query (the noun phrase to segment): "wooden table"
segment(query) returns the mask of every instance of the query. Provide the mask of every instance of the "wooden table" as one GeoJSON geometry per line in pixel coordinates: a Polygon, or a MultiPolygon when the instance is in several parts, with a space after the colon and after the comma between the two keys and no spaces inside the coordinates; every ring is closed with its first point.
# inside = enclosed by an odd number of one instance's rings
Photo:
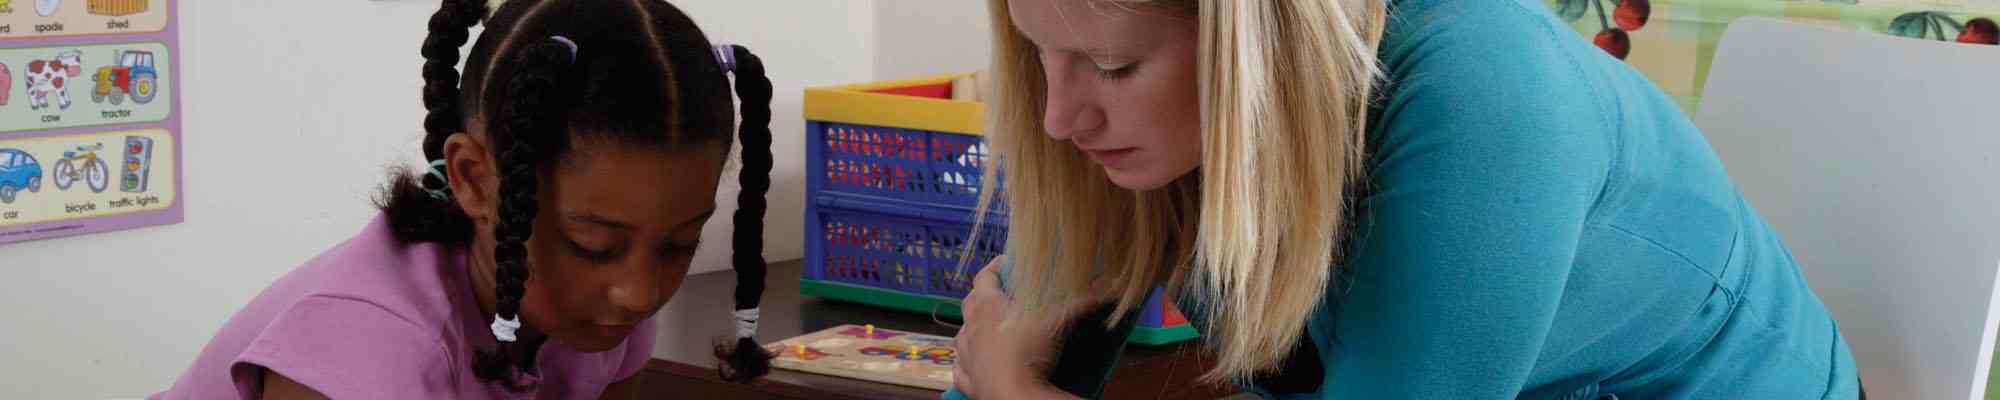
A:
{"type": "MultiPolygon", "coordinates": [[[[666,307],[655,317],[660,327],[653,359],[641,374],[647,398],[728,399],[839,399],[870,400],[909,399],[935,400],[941,396],[938,391],[778,369],[750,385],[722,383],[714,369],[713,343],[732,334],[731,299],[735,276],[731,270],[691,275],[666,307]]],[[[884,328],[951,337],[957,329],[934,322],[929,316],[803,296],[799,293],[800,261],[772,263],[763,300],[761,324],[757,339],[764,344],[843,324],[871,324],[884,328]]],[[[1155,348],[1129,345],[1106,391],[1107,399],[1215,399],[1237,392],[1232,388],[1193,384],[1198,376],[1214,364],[1192,342],[1155,348]]]]}

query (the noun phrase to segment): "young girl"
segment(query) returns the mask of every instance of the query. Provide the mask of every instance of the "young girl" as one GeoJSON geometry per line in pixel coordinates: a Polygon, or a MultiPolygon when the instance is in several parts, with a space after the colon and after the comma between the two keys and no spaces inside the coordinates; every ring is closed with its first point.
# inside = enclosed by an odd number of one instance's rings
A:
{"type": "Polygon", "coordinates": [[[743,189],[734,238],[738,339],[721,346],[728,379],[750,379],[767,372],[769,356],[752,339],[762,285],[761,226],[770,165],[770,86],[758,58],[739,46],[715,47],[682,11],[662,1],[544,0],[447,0],[429,22],[430,34],[423,44],[427,136],[422,149],[432,168],[422,178],[396,171],[379,203],[383,215],[354,237],[278,280],[232,318],[172,388],[155,399],[253,399],[634,398],[634,377],[650,357],[655,326],[649,318],[673,296],[689,267],[731,145],[734,118],[728,70],[737,73],[736,91],[743,99],[743,189]],[[470,28],[483,21],[486,27],[469,53],[463,80],[455,68],[470,28]]]}
{"type": "Polygon", "coordinates": [[[1649,79],[1580,39],[1539,0],[1446,1],[1442,0],[991,0],[996,90],[989,135],[1006,166],[1010,262],[982,271],[967,301],[955,385],[977,398],[1057,398],[1046,378],[1051,335],[1024,329],[1054,330],[1076,305],[1108,300],[1130,311],[1158,284],[1180,293],[1218,363],[1210,379],[1232,379],[1266,398],[1389,399],[1853,399],[1859,392],[1855,363],[1831,316],[1810,290],[1786,247],[1733,186],[1699,131],[1649,79]]]}

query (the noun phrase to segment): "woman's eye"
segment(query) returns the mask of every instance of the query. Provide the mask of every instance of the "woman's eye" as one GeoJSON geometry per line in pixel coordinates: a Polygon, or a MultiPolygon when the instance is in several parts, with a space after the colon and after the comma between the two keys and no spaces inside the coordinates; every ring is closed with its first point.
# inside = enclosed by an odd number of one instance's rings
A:
{"type": "Polygon", "coordinates": [[[1130,63],[1124,64],[1113,64],[1093,63],[1096,72],[1099,78],[1109,80],[1115,80],[1129,77],[1135,69],[1135,65],[1130,63]]]}

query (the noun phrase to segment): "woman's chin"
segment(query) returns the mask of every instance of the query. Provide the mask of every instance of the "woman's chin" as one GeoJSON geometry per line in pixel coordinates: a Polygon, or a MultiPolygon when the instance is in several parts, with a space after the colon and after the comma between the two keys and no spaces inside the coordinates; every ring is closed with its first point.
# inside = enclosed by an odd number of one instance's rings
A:
{"type": "Polygon", "coordinates": [[[1165,185],[1170,179],[1160,179],[1157,175],[1144,170],[1117,170],[1105,167],[1104,171],[1109,179],[1114,185],[1127,190],[1140,191],[1154,189],[1165,185]]]}
{"type": "Polygon", "coordinates": [[[1135,191],[1144,191],[1157,189],[1165,186],[1191,171],[1160,171],[1156,169],[1135,168],[1131,169],[1117,169],[1105,168],[1104,171],[1109,179],[1114,185],[1124,189],[1135,191]]]}

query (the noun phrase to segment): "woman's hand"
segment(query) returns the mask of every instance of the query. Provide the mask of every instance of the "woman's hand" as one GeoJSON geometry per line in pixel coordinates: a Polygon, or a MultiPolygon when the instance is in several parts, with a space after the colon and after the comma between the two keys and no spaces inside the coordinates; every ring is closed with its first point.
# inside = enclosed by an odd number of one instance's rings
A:
{"type": "Polygon", "coordinates": [[[963,324],[955,339],[958,360],[953,366],[954,387],[975,399],[1064,399],[1075,398],[1051,386],[1043,377],[1050,367],[1062,324],[1072,319],[1079,307],[1058,307],[1062,312],[1040,315],[1025,313],[1008,317],[1013,304],[1007,294],[1001,291],[997,260],[981,270],[975,278],[972,290],[963,301],[963,324]]]}

